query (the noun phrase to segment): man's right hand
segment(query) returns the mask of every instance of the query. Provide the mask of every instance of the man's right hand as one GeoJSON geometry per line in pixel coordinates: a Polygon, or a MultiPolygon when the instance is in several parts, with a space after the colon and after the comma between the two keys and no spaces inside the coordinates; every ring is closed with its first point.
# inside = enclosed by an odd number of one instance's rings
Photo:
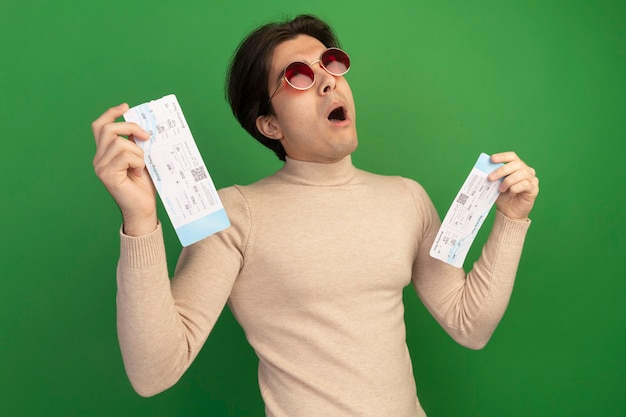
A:
{"type": "Polygon", "coordinates": [[[122,213],[124,225],[124,233],[131,236],[140,236],[150,233],[155,230],[157,224],[156,191],[145,166],[143,150],[131,139],[149,140],[150,134],[134,123],[124,122],[114,122],[128,110],[129,106],[124,103],[106,111],[91,124],[96,144],[96,151],[93,162],[95,172],[119,206],[122,213]]]}

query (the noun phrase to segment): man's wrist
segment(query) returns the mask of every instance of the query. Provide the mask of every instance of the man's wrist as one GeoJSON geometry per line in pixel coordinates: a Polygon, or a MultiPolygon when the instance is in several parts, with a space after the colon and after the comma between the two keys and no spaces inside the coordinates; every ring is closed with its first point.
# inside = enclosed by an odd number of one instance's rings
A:
{"type": "Polygon", "coordinates": [[[125,235],[133,237],[138,237],[147,235],[155,231],[157,227],[158,223],[156,214],[141,218],[136,218],[123,216],[123,223],[122,230],[125,235]]]}
{"type": "Polygon", "coordinates": [[[528,216],[523,217],[513,216],[508,213],[506,213],[498,208],[497,211],[503,215],[506,218],[512,221],[523,222],[529,222],[530,220],[528,216]]]}

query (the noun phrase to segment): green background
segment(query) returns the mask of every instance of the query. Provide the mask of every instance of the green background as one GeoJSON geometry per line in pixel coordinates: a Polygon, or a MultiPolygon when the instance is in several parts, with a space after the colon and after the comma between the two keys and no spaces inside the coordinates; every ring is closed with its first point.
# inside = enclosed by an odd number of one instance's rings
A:
{"type": "MultiPolygon", "coordinates": [[[[223,97],[225,68],[236,45],[251,28],[270,20],[309,11],[327,19],[335,28],[354,64],[348,76],[357,104],[360,146],[353,158],[358,167],[384,174],[397,174],[416,179],[427,188],[442,217],[479,153],[514,150],[536,170],[542,185],[509,309],[489,344],[482,352],[463,349],[448,338],[423,308],[411,288],[405,294],[409,342],[421,401],[430,417],[457,416],[626,416],[625,205],[626,1],[539,0],[515,1],[314,1],[307,8],[297,1],[86,1],[2,0],[0,7],[0,77],[1,163],[0,416],[260,416],[264,412],[256,382],[256,359],[230,312],[226,310],[195,363],[175,387],[148,400],[134,393],[124,373],[115,332],[115,268],[119,247],[119,211],[93,172],[94,144],[89,123],[107,108],[124,101],[134,105],[175,92],[217,186],[248,183],[274,172],[280,163],[237,125],[223,97]]],[[[166,223],[169,263],[174,264],[181,246],[166,223]]]]}

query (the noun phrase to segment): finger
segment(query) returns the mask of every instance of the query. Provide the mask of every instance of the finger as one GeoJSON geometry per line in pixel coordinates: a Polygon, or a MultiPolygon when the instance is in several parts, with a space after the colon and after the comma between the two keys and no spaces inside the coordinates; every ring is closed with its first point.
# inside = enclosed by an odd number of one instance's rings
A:
{"type": "Polygon", "coordinates": [[[538,191],[538,180],[531,171],[529,168],[525,170],[519,170],[507,176],[502,182],[499,187],[499,192],[510,192],[514,194],[527,193],[532,195],[536,195],[538,191]]]}
{"type": "Polygon", "coordinates": [[[524,180],[511,185],[503,194],[507,193],[508,194],[522,197],[530,201],[535,199],[538,194],[538,188],[534,185],[532,181],[528,180],[524,180]]]}
{"type": "Polygon", "coordinates": [[[98,147],[93,163],[94,164],[94,168],[99,177],[102,177],[102,173],[109,171],[119,171],[126,170],[130,167],[139,167],[142,165],[138,162],[121,166],[113,164],[113,161],[122,161],[124,156],[130,160],[136,161],[139,160],[143,163],[144,154],[142,149],[133,142],[121,137],[117,137],[114,141],[112,141],[106,146],[102,146],[98,147]]]}
{"type": "Polygon", "coordinates": [[[135,123],[129,122],[115,122],[115,119],[123,115],[128,109],[128,105],[124,103],[108,110],[92,123],[92,128],[96,142],[96,146],[100,146],[100,142],[104,139],[113,139],[119,136],[125,136],[131,138],[136,138],[142,140],[148,140],[151,135],[135,123]]]}
{"type": "Polygon", "coordinates": [[[524,162],[519,159],[516,159],[501,166],[490,173],[488,177],[489,181],[495,181],[505,177],[517,171],[522,170],[528,168],[524,162]]]}
{"type": "Polygon", "coordinates": [[[127,153],[125,154],[117,154],[105,164],[95,166],[95,170],[97,175],[107,188],[111,191],[129,179],[129,173],[133,173],[135,177],[140,177],[145,165],[143,158],[137,156],[137,155],[127,153]]]}
{"type": "Polygon", "coordinates": [[[520,160],[519,156],[514,152],[512,151],[508,151],[506,152],[496,153],[491,155],[491,161],[494,163],[508,163],[516,160],[520,160]]]}
{"type": "Polygon", "coordinates": [[[127,154],[125,153],[133,154],[137,156],[143,157],[143,149],[138,145],[132,141],[130,141],[123,137],[118,136],[104,145],[99,147],[98,148],[94,157],[94,161],[104,164],[121,154],[127,154]]]}
{"type": "Polygon", "coordinates": [[[116,139],[121,136],[127,137],[130,139],[136,138],[142,140],[148,140],[151,135],[134,122],[117,122],[115,123],[110,123],[103,126],[101,130],[100,136],[96,138],[97,147],[107,145],[102,142],[108,142],[116,139]]]}
{"type": "Polygon", "coordinates": [[[122,104],[112,107],[107,110],[95,120],[92,123],[92,130],[96,138],[100,136],[102,128],[107,124],[112,123],[118,118],[122,116],[128,109],[129,107],[127,103],[122,103],[122,104]]]}

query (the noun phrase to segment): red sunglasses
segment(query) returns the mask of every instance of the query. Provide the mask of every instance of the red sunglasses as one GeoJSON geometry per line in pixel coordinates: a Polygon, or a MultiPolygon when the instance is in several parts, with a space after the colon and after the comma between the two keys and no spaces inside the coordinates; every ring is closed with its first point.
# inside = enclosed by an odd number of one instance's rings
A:
{"type": "Polygon", "coordinates": [[[283,78],[291,87],[297,90],[306,90],[313,86],[315,82],[315,77],[312,65],[319,62],[321,67],[327,72],[334,76],[341,76],[347,73],[350,68],[350,58],[346,52],[338,48],[333,47],[325,50],[321,55],[319,59],[309,64],[302,62],[292,62],[284,69],[283,74],[275,90],[270,96],[269,100],[271,100],[281,86],[283,78]]]}

